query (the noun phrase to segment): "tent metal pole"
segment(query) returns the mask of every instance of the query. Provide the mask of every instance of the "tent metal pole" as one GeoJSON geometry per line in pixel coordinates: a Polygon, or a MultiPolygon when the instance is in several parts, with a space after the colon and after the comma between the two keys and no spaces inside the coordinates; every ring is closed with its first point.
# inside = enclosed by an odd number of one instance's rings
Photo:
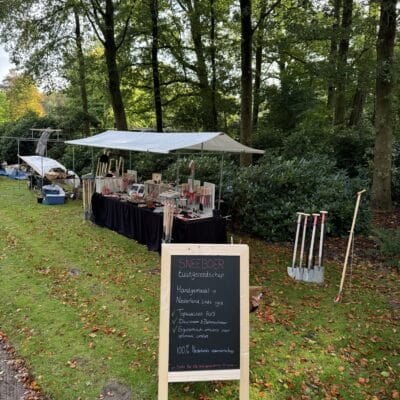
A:
{"type": "Polygon", "coordinates": [[[129,152],[129,169],[132,170],[132,159],[131,155],[132,157],[132,153],[130,150],[129,152]]]}
{"type": "MultiPolygon", "coordinates": [[[[19,178],[20,168],[20,157],[19,159],[20,151],[20,141],[21,140],[17,139],[17,150],[18,166],[17,175],[19,178]]],[[[20,186],[20,180],[18,180],[18,186],[20,186]]]]}
{"type": "Polygon", "coordinates": [[[179,185],[179,164],[180,158],[178,153],[177,155],[177,159],[176,166],[177,164],[176,177],[176,186],[178,189],[179,185]]]}
{"type": "Polygon", "coordinates": [[[218,204],[218,210],[220,210],[221,199],[222,191],[223,173],[224,154],[223,152],[221,157],[220,172],[220,176],[219,187],[218,204]]]}
{"type": "Polygon", "coordinates": [[[43,156],[41,156],[41,189],[43,190],[44,177],[43,174],[44,176],[43,163],[43,156]]]}
{"type": "Polygon", "coordinates": [[[95,172],[94,171],[94,149],[92,146],[92,163],[91,170],[93,176],[95,172]]]}
{"type": "Polygon", "coordinates": [[[72,157],[72,170],[75,171],[75,149],[73,145],[72,152],[73,152],[72,157]]]}

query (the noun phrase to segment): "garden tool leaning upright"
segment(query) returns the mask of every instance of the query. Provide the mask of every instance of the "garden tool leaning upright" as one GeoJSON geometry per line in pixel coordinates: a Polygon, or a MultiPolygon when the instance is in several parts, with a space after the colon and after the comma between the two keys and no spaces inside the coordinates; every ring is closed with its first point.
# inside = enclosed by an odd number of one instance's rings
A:
{"type": "Polygon", "coordinates": [[[289,267],[287,267],[287,271],[289,276],[294,279],[299,279],[300,271],[298,266],[296,266],[297,251],[300,229],[302,217],[305,214],[301,212],[297,212],[297,223],[293,253],[292,265],[289,267]]]}
{"type": "Polygon", "coordinates": [[[324,240],[325,232],[325,222],[326,214],[329,212],[325,211],[320,211],[321,219],[319,248],[318,255],[318,263],[314,268],[314,282],[317,283],[323,283],[324,279],[323,253],[324,240]]]}
{"type": "Polygon", "coordinates": [[[347,247],[345,257],[344,263],[338,295],[335,297],[334,302],[339,303],[342,299],[342,295],[345,278],[347,269],[347,265],[350,254],[350,250],[353,244],[354,238],[354,231],[358,212],[361,199],[361,195],[367,190],[363,189],[357,193],[356,205],[355,206],[352,223],[348,239],[347,247]]]}
{"type": "Polygon", "coordinates": [[[322,265],[323,247],[324,243],[325,225],[325,218],[328,211],[320,211],[320,214],[313,214],[314,219],[309,253],[308,257],[308,261],[307,272],[303,275],[303,280],[307,282],[316,283],[320,284],[323,283],[324,277],[324,268],[322,265]],[[316,264],[314,261],[314,251],[316,235],[318,217],[321,216],[320,232],[318,254],[318,261],[316,264]]]}
{"type": "Polygon", "coordinates": [[[302,280],[306,282],[314,282],[314,267],[313,263],[314,255],[314,246],[315,242],[316,230],[318,218],[321,214],[314,213],[312,214],[313,218],[313,223],[311,235],[310,246],[308,256],[307,264],[307,268],[304,268],[303,273],[302,280]]]}

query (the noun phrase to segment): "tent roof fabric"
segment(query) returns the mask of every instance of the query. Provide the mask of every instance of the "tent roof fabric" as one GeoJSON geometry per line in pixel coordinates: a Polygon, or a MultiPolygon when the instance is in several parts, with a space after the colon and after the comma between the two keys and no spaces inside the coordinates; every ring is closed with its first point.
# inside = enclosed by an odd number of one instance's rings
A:
{"type": "Polygon", "coordinates": [[[19,158],[32,168],[38,174],[43,177],[51,170],[55,168],[59,168],[67,172],[67,170],[64,165],[53,159],[47,157],[37,156],[20,156],[19,154],[19,158]]]}
{"type": "Polygon", "coordinates": [[[151,132],[111,131],[110,130],[99,134],[81,139],[66,141],[67,144],[113,149],[159,153],[168,153],[179,149],[194,150],[200,150],[218,152],[241,153],[250,153],[263,154],[264,150],[259,150],[243,145],[231,138],[227,134],[220,132],[173,132],[169,133],[151,132]]]}

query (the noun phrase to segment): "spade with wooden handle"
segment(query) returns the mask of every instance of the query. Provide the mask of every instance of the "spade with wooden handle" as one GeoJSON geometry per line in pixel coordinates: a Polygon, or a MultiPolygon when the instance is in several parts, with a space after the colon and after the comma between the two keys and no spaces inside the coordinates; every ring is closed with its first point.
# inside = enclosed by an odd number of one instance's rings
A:
{"type": "Polygon", "coordinates": [[[352,243],[354,239],[354,230],[358,212],[361,196],[366,191],[365,189],[358,192],[357,195],[356,203],[354,212],[353,219],[349,236],[348,241],[345,257],[343,269],[341,279],[338,295],[335,297],[334,302],[337,303],[341,301],[342,299],[342,295],[345,278],[347,267],[348,260],[352,243]]]}

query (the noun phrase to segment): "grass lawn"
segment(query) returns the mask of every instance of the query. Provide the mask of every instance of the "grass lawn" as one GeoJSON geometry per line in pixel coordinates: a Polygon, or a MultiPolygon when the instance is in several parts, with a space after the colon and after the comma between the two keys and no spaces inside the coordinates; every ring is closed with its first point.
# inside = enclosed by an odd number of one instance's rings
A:
{"type": "MultiPolygon", "coordinates": [[[[157,396],[157,370],[160,264],[159,255],[132,241],[109,230],[97,227],[84,219],[81,201],[70,201],[60,206],[46,206],[37,203],[34,194],[26,189],[26,184],[0,177],[0,330],[6,334],[20,357],[25,359],[37,383],[48,397],[55,400],[98,399],[103,387],[112,381],[130,386],[135,400],[155,400],[157,396]]],[[[396,271],[379,268],[362,258],[354,267],[350,292],[347,280],[342,304],[333,304],[340,279],[342,265],[327,264],[325,285],[318,286],[295,282],[287,277],[286,268],[291,259],[290,249],[245,237],[234,237],[250,246],[250,284],[266,286],[266,301],[251,316],[250,399],[400,399],[400,339],[397,310],[388,304],[399,294],[399,276],[396,271]]],[[[169,399],[238,399],[238,382],[169,384],[169,399]]]]}

